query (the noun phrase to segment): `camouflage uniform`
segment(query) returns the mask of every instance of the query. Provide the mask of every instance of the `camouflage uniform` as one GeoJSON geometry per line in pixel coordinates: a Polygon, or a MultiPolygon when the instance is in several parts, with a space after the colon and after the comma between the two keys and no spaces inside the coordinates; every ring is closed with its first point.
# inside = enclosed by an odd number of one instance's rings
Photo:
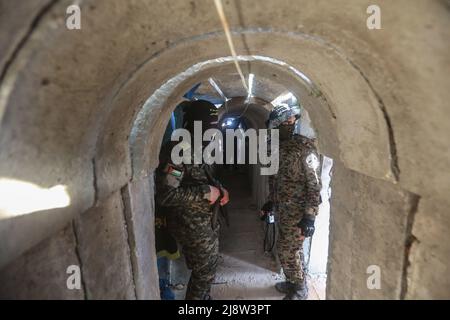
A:
{"type": "Polygon", "coordinates": [[[279,236],[277,242],[277,249],[281,264],[287,281],[296,284],[302,283],[304,276],[304,271],[303,242],[301,239],[301,230],[297,225],[304,215],[311,215],[313,220],[318,212],[318,207],[320,203],[320,194],[321,186],[319,172],[319,167],[320,161],[313,140],[299,135],[294,135],[289,140],[280,140],[279,151],[279,170],[277,174],[269,177],[269,182],[270,192],[269,199],[275,203],[276,209],[279,219],[279,236]]]}
{"type": "Polygon", "coordinates": [[[206,197],[210,191],[208,178],[205,169],[212,173],[212,166],[204,165],[184,164],[176,166],[171,163],[170,154],[174,143],[169,143],[161,150],[160,164],[156,173],[156,192],[155,201],[162,207],[167,214],[167,222],[169,230],[181,245],[185,256],[187,265],[192,271],[186,294],[186,300],[206,299],[209,295],[210,289],[215,276],[218,260],[218,244],[219,224],[212,226],[212,212],[210,202],[206,197]],[[167,164],[171,169],[167,172],[167,164]],[[178,175],[181,171],[182,176],[178,175]]]}

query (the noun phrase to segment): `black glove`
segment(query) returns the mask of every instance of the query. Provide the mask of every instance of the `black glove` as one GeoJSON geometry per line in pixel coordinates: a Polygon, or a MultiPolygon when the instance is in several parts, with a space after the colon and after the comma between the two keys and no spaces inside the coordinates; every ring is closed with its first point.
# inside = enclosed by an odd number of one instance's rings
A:
{"type": "Polygon", "coordinates": [[[261,211],[262,211],[266,213],[273,211],[273,208],[274,206],[272,201],[268,201],[262,206],[261,211]]]}
{"type": "Polygon", "coordinates": [[[268,201],[262,206],[261,210],[262,214],[261,214],[260,218],[263,222],[266,218],[268,213],[272,211],[273,211],[274,206],[272,201],[268,201]]]}
{"type": "Polygon", "coordinates": [[[306,216],[305,215],[297,225],[302,231],[302,234],[306,237],[311,237],[314,233],[315,229],[314,224],[315,221],[309,217],[306,216]]]}

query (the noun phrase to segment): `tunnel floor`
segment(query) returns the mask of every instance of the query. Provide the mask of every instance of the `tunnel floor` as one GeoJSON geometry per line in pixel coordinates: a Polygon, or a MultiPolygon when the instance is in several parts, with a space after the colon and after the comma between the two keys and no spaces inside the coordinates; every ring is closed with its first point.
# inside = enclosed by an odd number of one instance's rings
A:
{"type": "MultiPolygon", "coordinates": [[[[264,300],[280,300],[285,296],[277,292],[274,288],[275,283],[283,280],[283,276],[278,273],[280,269],[275,260],[270,254],[265,254],[263,248],[263,241],[264,235],[262,223],[259,219],[258,210],[253,202],[246,172],[225,170],[222,174],[221,180],[227,188],[230,194],[229,211],[230,227],[222,226],[220,240],[220,259],[215,281],[212,287],[211,296],[216,300],[243,300],[247,299],[264,300]]],[[[179,290],[174,290],[176,299],[184,299],[186,285],[189,279],[189,273],[186,268],[184,258],[175,261],[172,265],[172,284],[179,290]]],[[[323,277],[313,275],[309,280],[309,300],[325,300],[325,281],[323,277]]]]}
{"type": "Polygon", "coordinates": [[[230,194],[229,213],[230,227],[223,226],[221,230],[220,245],[220,262],[216,277],[215,284],[212,289],[212,296],[216,299],[279,299],[283,297],[274,288],[275,283],[283,279],[277,272],[277,266],[274,259],[269,255],[263,253],[263,240],[264,236],[261,223],[256,210],[256,206],[252,203],[250,187],[245,172],[231,171],[225,171],[222,175],[222,179],[230,194]]]}

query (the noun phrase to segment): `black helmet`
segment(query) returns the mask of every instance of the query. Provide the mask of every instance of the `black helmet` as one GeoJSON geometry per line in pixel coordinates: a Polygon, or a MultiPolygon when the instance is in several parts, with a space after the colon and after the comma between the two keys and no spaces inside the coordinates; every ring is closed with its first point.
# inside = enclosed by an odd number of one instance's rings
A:
{"type": "Polygon", "coordinates": [[[184,114],[183,121],[183,128],[193,132],[194,125],[194,121],[202,121],[202,130],[204,131],[210,128],[216,128],[218,121],[218,111],[214,104],[208,101],[204,100],[198,100],[194,101],[186,101],[181,104],[183,109],[184,114]]]}
{"type": "Polygon", "coordinates": [[[298,119],[300,118],[300,110],[299,106],[290,106],[287,104],[280,104],[273,109],[270,114],[267,123],[267,127],[270,129],[275,128],[282,124],[283,122],[287,121],[290,117],[295,116],[297,120],[298,119]]]}

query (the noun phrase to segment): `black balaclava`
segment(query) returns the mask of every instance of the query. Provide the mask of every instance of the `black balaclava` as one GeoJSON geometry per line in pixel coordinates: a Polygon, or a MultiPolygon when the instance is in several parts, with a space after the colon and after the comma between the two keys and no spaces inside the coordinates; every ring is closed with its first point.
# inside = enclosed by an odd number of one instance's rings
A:
{"type": "Polygon", "coordinates": [[[279,136],[280,140],[289,140],[293,135],[295,128],[295,123],[293,124],[283,124],[279,126],[279,136]]]}
{"type": "Polygon", "coordinates": [[[194,121],[202,121],[202,135],[206,130],[217,127],[218,116],[218,112],[215,106],[211,103],[205,100],[197,100],[195,101],[187,101],[182,103],[184,114],[183,123],[183,127],[193,134],[194,132],[194,121]]]}

